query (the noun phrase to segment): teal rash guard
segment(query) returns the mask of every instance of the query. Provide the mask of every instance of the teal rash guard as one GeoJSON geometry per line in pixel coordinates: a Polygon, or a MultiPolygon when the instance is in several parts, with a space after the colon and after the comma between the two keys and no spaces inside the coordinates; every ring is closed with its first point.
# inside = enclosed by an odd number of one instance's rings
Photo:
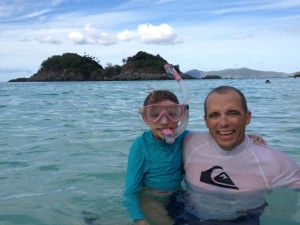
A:
{"type": "Polygon", "coordinates": [[[184,131],[175,141],[173,144],[168,144],[162,141],[153,138],[151,130],[143,133],[140,137],[136,138],[131,147],[128,157],[128,165],[126,177],[126,182],[124,196],[124,205],[126,206],[133,221],[145,218],[140,208],[138,195],[142,187],[171,192],[181,189],[181,182],[183,177],[182,158],[182,146],[183,140],[188,131],[184,131]]]}

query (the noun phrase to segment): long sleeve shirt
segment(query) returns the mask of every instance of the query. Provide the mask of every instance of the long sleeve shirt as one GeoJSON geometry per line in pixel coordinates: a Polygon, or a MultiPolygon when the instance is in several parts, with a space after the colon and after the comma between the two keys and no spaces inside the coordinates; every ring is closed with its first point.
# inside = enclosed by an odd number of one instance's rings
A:
{"type": "Polygon", "coordinates": [[[184,136],[189,132],[186,131],[177,138],[173,144],[168,144],[162,141],[153,138],[151,131],[143,132],[143,135],[137,138],[133,143],[130,150],[128,158],[128,165],[126,177],[126,182],[124,196],[124,203],[130,213],[132,221],[145,218],[140,208],[139,203],[138,194],[143,186],[151,189],[167,191],[175,191],[180,189],[183,175],[182,162],[182,145],[184,136]]]}
{"type": "Polygon", "coordinates": [[[183,157],[185,172],[185,181],[187,186],[186,209],[193,214],[202,219],[234,219],[247,213],[250,209],[254,209],[264,204],[265,200],[265,191],[271,190],[277,188],[285,188],[300,189],[300,168],[292,158],[282,152],[265,145],[256,145],[246,136],[245,141],[231,151],[226,151],[220,148],[208,133],[202,133],[192,132],[185,137],[183,148],[183,157]]]}

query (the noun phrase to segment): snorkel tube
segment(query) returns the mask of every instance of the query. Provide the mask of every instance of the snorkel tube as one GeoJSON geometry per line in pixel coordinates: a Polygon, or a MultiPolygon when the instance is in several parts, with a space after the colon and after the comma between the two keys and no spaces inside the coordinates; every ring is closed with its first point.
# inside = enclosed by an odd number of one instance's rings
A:
{"type": "Polygon", "coordinates": [[[173,144],[175,141],[175,139],[185,131],[188,123],[189,114],[188,97],[187,91],[183,81],[180,75],[179,74],[172,65],[168,64],[167,63],[164,67],[165,70],[169,76],[175,79],[180,86],[182,91],[183,91],[183,95],[184,99],[183,104],[185,108],[184,116],[182,120],[180,121],[180,125],[176,128],[174,132],[172,130],[168,129],[163,129],[162,132],[164,136],[164,141],[169,144],[173,144]]]}

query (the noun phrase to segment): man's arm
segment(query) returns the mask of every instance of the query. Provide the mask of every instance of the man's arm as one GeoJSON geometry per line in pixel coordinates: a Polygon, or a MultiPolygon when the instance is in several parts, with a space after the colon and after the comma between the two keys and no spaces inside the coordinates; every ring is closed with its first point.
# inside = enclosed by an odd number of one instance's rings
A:
{"type": "Polygon", "coordinates": [[[262,139],[264,138],[256,134],[248,134],[248,135],[252,140],[254,144],[263,145],[267,145],[267,144],[266,140],[262,139]]]}

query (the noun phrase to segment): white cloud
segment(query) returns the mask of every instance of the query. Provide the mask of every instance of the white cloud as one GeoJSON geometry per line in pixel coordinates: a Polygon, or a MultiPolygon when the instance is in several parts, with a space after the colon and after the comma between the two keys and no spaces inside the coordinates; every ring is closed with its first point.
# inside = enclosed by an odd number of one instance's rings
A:
{"type": "Polygon", "coordinates": [[[228,8],[226,7],[222,9],[219,9],[211,11],[212,14],[222,15],[223,14],[232,13],[249,12],[253,11],[274,10],[281,10],[287,8],[295,7],[299,7],[300,5],[300,4],[299,0],[288,0],[280,1],[276,0],[274,1],[261,1],[260,4],[256,4],[258,3],[254,1],[253,2],[249,1],[244,1],[236,2],[236,7],[231,7],[231,2],[228,6],[228,8]]]}
{"type": "Polygon", "coordinates": [[[250,33],[239,33],[237,34],[231,35],[230,39],[237,40],[244,40],[249,39],[254,37],[255,36],[250,33]]]}
{"type": "Polygon", "coordinates": [[[136,32],[127,30],[122,30],[124,31],[119,32],[116,36],[118,40],[123,41],[128,41],[133,40],[138,38],[138,36],[136,32]]]}
{"type": "Polygon", "coordinates": [[[141,41],[145,43],[167,44],[176,44],[182,42],[179,38],[177,34],[175,34],[173,28],[167,24],[166,25],[165,23],[158,26],[154,26],[150,24],[143,24],[138,26],[138,34],[141,41]]]}
{"type": "Polygon", "coordinates": [[[57,44],[61,44],[62,42],[60,39],[56,38],[51,35],[47,35],[42,37],[41,37],[38,39],[40,43],[44,43],[57,44]]]}
{"type": "Polygon", "coordinates": [[[125,41],[138,40],[143,43],[150,44],[156,44],[167,45],[180,43],[183,41],[179,37],[174,31],[172,27],[165,23],[158,26],[153,25],[149,24],[143,24],[139,25],[135,31],[131,31],[126,29],[116,34],[116,35],[103,32],[99,32],[88,23],[84,27],[82,33],[75,31],[69,33],[68,38],[76,44],[91,44],[110,45],[115,44],[119,41],[125,41]]]}
{"type": "Polygon", "coordinates": [[[116,39],[114,36],[104,32],[97,32],[97,30],[96,29],[92,27],[90,23],[89,23],[84,26],[84,31],[86,35],[85,39],[89,41],[86,42],[86,44],[92,44],[109,45],[114,44],[116,43],[116,39]]]}
{"type": "Polygon", "coordinates": [[[92,27],[90,23],[86,24],[84,27],[84,31],[88,34],[93,36],[97,36],[97,31],[92,27]]]}
{"type": "Polygon", "coordinates": [[[114,35],[111,35],[107,33],[99,33],[97,36],[97,43],[101,44],[102,45],[111,45],[116,43],[116,39],[114,35]]]}
{"type": "Polygon", "coordinates": [[[19,19],[17,20],[28,19],[38,17],[50,12],[52,11],[49,9],[44,9],[46,10],[35,11],[28,14],[26,14],[16,19],[19,19]]]}
{"type": "Polygon", "coordinates": [[[72,33],[71,31],[68,35],[69,40],[73,41],[76,44],[83,44],[87,43],[85,39],[84,34],[83,36],[80,32],[74,31],[72,33]]]}

